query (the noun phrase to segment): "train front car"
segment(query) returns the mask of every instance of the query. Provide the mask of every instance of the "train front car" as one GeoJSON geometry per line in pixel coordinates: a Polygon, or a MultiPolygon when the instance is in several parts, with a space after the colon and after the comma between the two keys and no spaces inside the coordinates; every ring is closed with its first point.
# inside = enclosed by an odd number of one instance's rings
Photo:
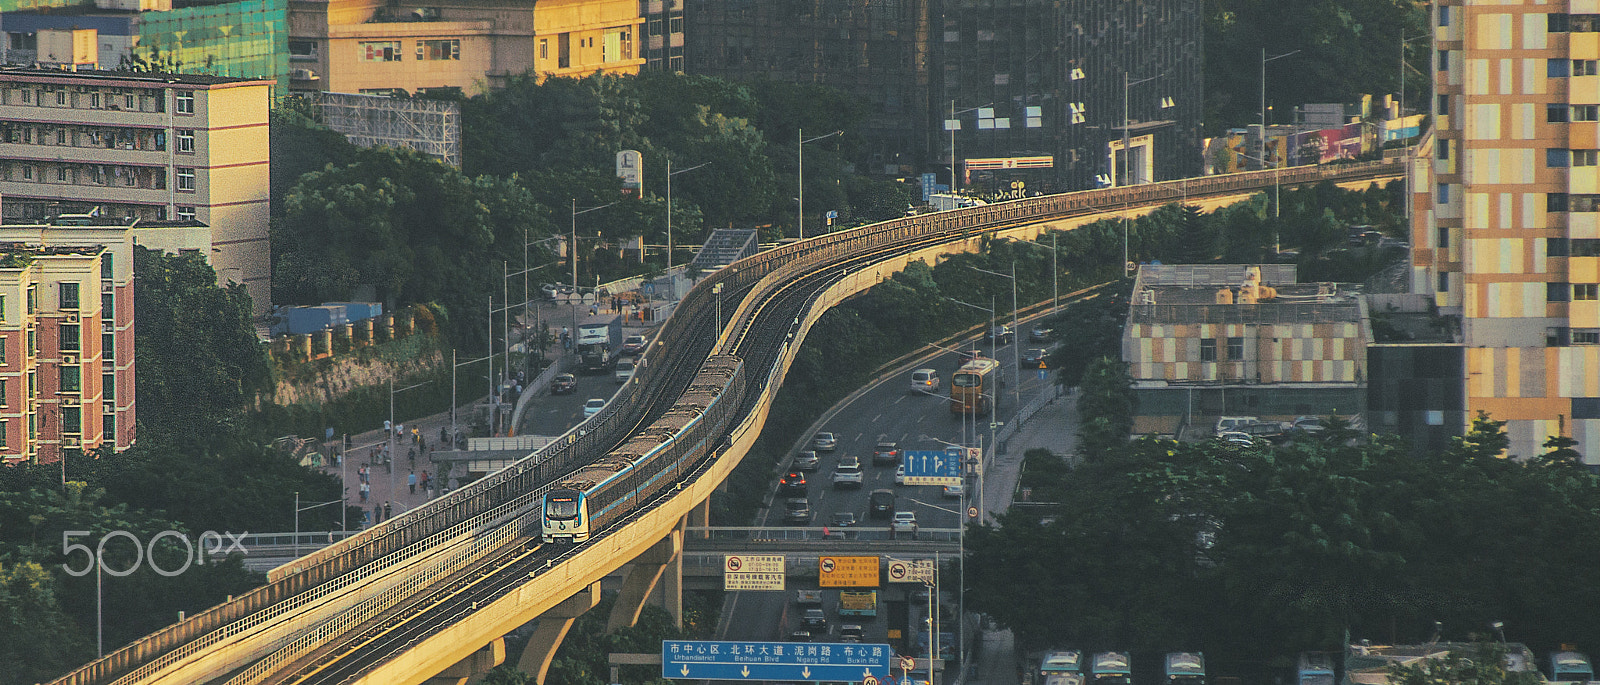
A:
{"type": "Polygon", "coordinates": [[[566,488],[559,488],[546,493],[544,500],[544,512],[542,528],[543,541],[548,544],[554,544],[558,542],[573,544],[586,541],[589,535],[586,499],[582,491],[566,488]]]}

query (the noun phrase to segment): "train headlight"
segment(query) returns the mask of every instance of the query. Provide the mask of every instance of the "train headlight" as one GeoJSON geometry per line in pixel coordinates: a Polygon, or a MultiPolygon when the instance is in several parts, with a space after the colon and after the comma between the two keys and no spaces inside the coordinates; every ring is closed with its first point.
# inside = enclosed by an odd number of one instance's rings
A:
{"type": "Polygon", "coordinates": [[[561,530],[565,530],[567,525],[563,522],[559,524],[559,526],[561,530]]]}

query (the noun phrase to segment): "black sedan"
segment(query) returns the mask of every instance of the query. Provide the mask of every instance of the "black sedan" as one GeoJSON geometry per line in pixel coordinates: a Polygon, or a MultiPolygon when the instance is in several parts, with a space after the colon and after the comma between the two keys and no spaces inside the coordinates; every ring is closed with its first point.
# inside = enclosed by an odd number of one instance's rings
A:
{"type": "Polygon", "coordinates": [[[551,384],[550,391],[552,395],[563,395],[575,393],[577,386],[577,382],[576,377],[572,374],[560,374],[554,378],[551,384]]]}
{"type": "Polygon", "coordinates": [[[805,475],[798,471],[791,471],[783,476],[780,480],[779,487],[780,494],[804,496],[807,491],[807,481],[805,475]]]}

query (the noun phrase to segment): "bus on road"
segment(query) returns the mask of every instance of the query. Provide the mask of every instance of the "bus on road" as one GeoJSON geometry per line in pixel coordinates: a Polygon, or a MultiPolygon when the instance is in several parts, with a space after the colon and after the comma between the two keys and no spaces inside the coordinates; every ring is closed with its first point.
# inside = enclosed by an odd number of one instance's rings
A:
{"type": "Polygon", "coordinates": [[[967,414],[988,415],[992,410],[992,397],[997,394],[1000,364],[997,360],[986,358],[977,358],[963,364],[952,377],[950,386],[951,392],[950,410],[954,414],[963,415],[967,414]]]}

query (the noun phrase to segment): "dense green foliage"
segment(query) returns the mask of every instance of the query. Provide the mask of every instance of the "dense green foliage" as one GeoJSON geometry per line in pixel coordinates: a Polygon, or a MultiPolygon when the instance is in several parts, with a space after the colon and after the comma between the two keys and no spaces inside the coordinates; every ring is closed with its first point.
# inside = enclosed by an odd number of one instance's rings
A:
{"type": "MultiPolygon", "coordinates": [[[[1214,135],[1224,129],[1260,123],[1262,50],[1270,57],[1298,52],[1266,64],[1268,119],[1274,123],[1288,123],[1294,108],[1306,103],[1354,102],[1363,94],[1398,93],[1401,79],[1401,39],[1425,36],[1428,29],[1427,5],[1409,0],[1218,0],[1204,4],[1206,122],[1215,128],[1206,134],[1214,135]]],[[[1428,41],[1414,40],[1407,45],[1406,105],[1427,112],[1431,74],[1428,41]]]]}
{"type": "Polygon", "coordinates": [[[1093,459],[1123,446],[1130,432],[1137,402],[1123,361],[1109,357],[1102,357],[1091,364],[1082,377],[1077,407],[1080,415],[1079,450],[1086,458],[1093,459]]]}
{"type": "Polygon", "coordinates": [[[1103,453],[1072,471],[1048,523],[1014,513],[1001,516],[998,527],[974,527],[967,536],[970,605],[1011,626],[1029,649],[1056,646],[1153,652],[1203,648],[1217,673],[1246,673],[1260,666],[1261,655],[1289,655],[1309,649],[1337,649],[1345,636],[1403,643],[1427,640],[1437,619],[1450,637],[1479,631],[1496,619],[1516,628],[1517,638],[1542,652],[1563,641],[1595,645],[1600,629],[1589,615],[1600,602],[1600,591],[1586,571],[1600,555],[1600,479],[1570,459],[1545,457],[1518,463],[1498,456],[1506,441],[1500,424],[1480,417],[1473,432],[1445,453],[1414,455],[1392,438],[1356,441],[1348,430],[1328,430],[1316,439],[1280,446],[1233,447],[1219,441],[1186,444],[1146,439],[1103,453]]]}
{"type": "MultiPolygon", "coordinates": [[[[614,682],[629,684],[665,684],[671,682],[660,678],[660,666],[625,666],[620,668],[620,681],[609,680],[608,655],[618,653],[659,653],[662,640],[685,639],[711,639],[719,605],[704,593],[689,592],[684,594],[684,619],[681,631],[674,625],[670,614],[657,606],[646,604],[635,626],[607,634],[605,628],[616,596],[608,596],[574,622],[557,651],[546,676],[546,682],[567,685],[603,685],[614,682]]],[[[533,677],[508,663],[487,674],[484,683],[491,685],[521,685],[534,682],[533,677]]]]}
{"type": "Polygon", "coordinates": [[[1408,664],[1396,663],[1391,665],[1388,672],[1390,682],[1396,685],[1540,685],[1545,682],[1537,671],[1530,670],[1510,671],[1506,668],[1508,649],[1500,643],[1481,640],[1470,644],[1470,649],[1452,649],[1442,658],[1427,659],[1408,664]]]}

